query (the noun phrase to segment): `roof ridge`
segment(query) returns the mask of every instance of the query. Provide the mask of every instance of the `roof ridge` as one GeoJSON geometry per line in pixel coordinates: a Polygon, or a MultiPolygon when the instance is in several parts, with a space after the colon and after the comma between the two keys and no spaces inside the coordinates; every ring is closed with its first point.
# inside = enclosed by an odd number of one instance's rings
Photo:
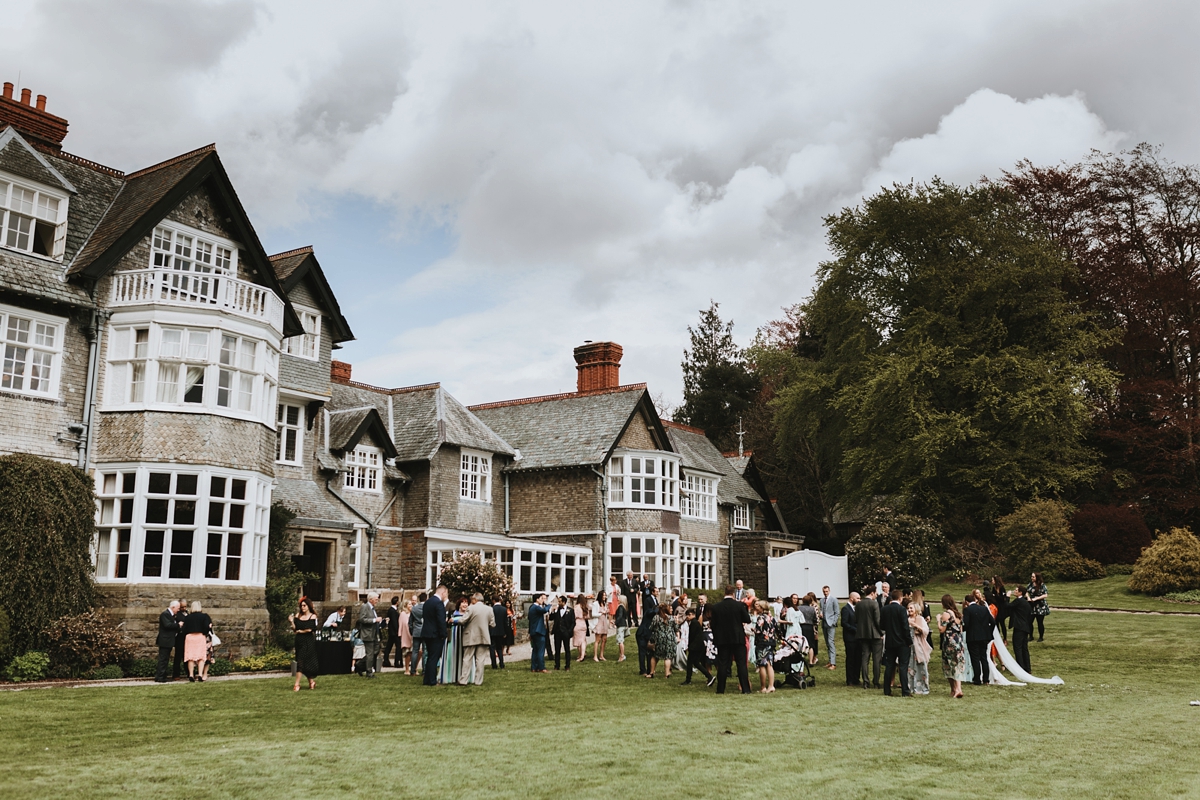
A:
{"type": "Polygon", "coordinates": [[[376,406],[372,405],[364,405],[362,406],[332,410],[328,413],[332,414],[345,413],[356,411],[368,410],[373,409],[377,410],[376,406]]]}
{"type": "Polygon", "coordinates": [[[470,411],[482,410],[552,401],[587,397],[631,391],[647,389],[647,384],[643,382],[615,387],[578,392],[573,392],[531,397],[473,405],[465,407],[470,411]]]}
{"type": "Polygon", "coordinates": [[[363,389],[390,395],[402,394],[425,390],[441,388],[440,382],[396,388],[387,388],[356,381],[344,381],[332,380],[335,384],[363,389]]]}
{"type": "Polygon", "coordinates": [[[216,146],[214,142],[186,153],[181,154],[161,162],[128,174],[125,177],[129,179],[142,176],[149,173],[175,164],[187,159],[203,153],[212,152],[216,152],[216,146]]]}
{"type": "Polygon", "coordinates": [[[301,247],[268,256],[271,261],[273,261],[303,253],[313,253],[313,245],[307,245],[301,247]]]}
{"type": "Polygon", "coordinates": [[[754,452],[752,449],[747,449],[740,454],[736,451],[723,452],[722,455],[726,458],[734,458],[751,457],[754,452]]]}
{"type": "Polygon", "coordinates": [[[662,419],[661,421],[664,426],[698,434],[701,435],[706,436],[706,431],[700,428],[679,423],[672,420],[662,419]]]}
{"type": "Polygon", "coordinates": [[[103,165],[99,163],[74,154],[59,150],[60,151],[48,152],[47,155],[55,156],[87,168],[107,174],[111,176],[121,178],[126,177],[123,171],[103,165]]]}

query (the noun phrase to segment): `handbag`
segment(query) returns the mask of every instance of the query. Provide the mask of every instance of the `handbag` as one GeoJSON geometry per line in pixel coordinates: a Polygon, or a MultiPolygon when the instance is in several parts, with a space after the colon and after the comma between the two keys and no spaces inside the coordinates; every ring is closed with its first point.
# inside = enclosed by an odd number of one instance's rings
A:
{"type": "Polygon", "coordinates": [[[218,636],[215,631],[210,633],[210,642],[213,647],[220,646],[222,643],[221,639],[218,636]]]}

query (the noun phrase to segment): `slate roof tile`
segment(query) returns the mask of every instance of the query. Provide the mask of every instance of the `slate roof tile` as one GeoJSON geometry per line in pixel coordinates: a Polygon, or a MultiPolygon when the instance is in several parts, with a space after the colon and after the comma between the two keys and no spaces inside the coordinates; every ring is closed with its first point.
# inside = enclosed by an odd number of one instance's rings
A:
{"type": "Polygon", "coordinates": [[[690,468],[716,473],[722,476],[718,483],[717,494],[719,503],[736,505],[748,501],[759,501],[764,499],[753,488],[736,468],[704,434],[694,429],[685,428],[675,423],[664,421],[664,425],[675,449],[681,454],[684,469],[690,468]]]}

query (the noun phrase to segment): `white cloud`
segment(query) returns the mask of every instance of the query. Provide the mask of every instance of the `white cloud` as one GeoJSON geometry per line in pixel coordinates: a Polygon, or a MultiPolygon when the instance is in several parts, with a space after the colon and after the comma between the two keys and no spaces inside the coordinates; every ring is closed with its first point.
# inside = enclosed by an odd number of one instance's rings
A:
{"type": "Polygon", "coordinates": [[[359,339],[343,351],[363,380],[393,385],[441,380],[471,401],[566,390],[575,383],[571,347],[585,339],[614,338],[626,347],[624,375],[677,398],[686,328],[711,298],[719,301],[743,342],[784,305],[804,299],[825,248],[820,218],[887,181],[932,178],[971,181],[1028,157],[1045,164],[1118,144],[1120,133],[1165,144],[1177,160],[1200,159],[1200,85],[1192,82],[1200,57],[1181,32],[1195,30],[1200,8],[1167,0],[935,2],[919,6],[882,2],[818,6],[773,0],[735,5],[666,0],[589,5],[536,2],[395,3],[378,0],[332,6],[315,0],[262,4],[239,0],[122,0],[101,4],[72,0],[43,0],[9,16],[0,72],[50,96],[50,110],[71,118],[70,150],[130,170],[213,140],[259,228],[295,233],[288,246],[307,243],[306,222],[335,218],[346,236],[318,253],[336,287],[349,271],[369,273],[368,291],[340,298],[359,339]],[[361,259],[359,244],[395,236],[420,239],[431,227],[452,232],[451,254],[416,270],[387,257],[361,259]],[[339,201],[356,193],[394,210],[394,226],[379,230],[349,215],[339,201]]]}

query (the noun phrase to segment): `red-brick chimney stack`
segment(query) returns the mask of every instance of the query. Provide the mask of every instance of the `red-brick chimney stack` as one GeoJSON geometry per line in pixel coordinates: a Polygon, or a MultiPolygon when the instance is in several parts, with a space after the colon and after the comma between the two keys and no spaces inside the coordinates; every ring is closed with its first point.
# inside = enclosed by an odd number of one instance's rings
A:
{"type": "Polygon", "coordinates": [[[574,355],[577,365],[577,389],[578,393],[593,392],[614,389],[620,385],[619,372],[623,349],[619,344],[612,342],[590,342],[574,348],[574,355]]]}
{"type": "Polygon", "coordinates": [[[45,112],[46,95],[37,95],[36,106],[31,103],[32,93],[28,88],[22,89],[19,101],[13,98],[14,84],[6,81],[3,85],[3,93],[0,97],[0,129],[10,125],[35,143],[52,150],[61,150],[61,144],[67,133],[68,125],[67,120],[45,112]]]}
{"type": "Polygon", "coordinates": [[[351,382],[352,365],[348,363],[336,360],[331,361],[331,380],[336,383],[343,384],[347,384],[351,382]]]}

